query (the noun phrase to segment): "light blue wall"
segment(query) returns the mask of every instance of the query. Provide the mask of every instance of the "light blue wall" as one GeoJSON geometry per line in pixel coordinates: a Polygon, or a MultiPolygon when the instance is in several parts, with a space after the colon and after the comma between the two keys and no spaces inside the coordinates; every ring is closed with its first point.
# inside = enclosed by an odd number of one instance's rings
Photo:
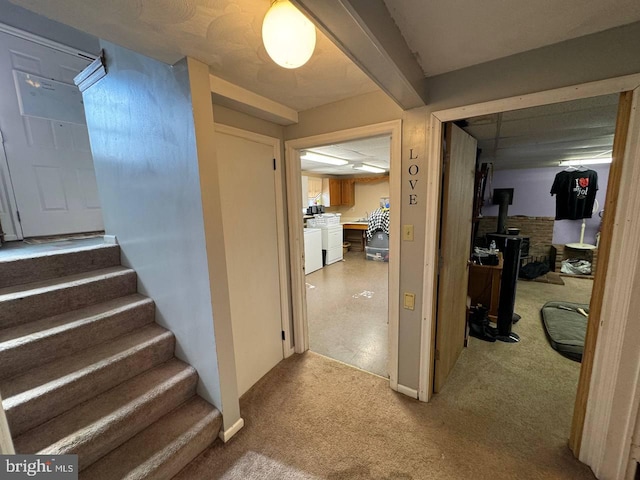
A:
{"type": "Polygon", "coordinates": [[[121,246],[123,263],[137,271],[139,291],[156,301],[156,322],[174,332],[177,340],[176,355],[196,368],[200,378],[199,393],[221,410],[221,398],[205,238],[199,171],[189,79],[186,60],[170,66],[105,42],[108,75],[84,92],[86,114],[105,224],[106,233],[116,235],[121,246]]]}

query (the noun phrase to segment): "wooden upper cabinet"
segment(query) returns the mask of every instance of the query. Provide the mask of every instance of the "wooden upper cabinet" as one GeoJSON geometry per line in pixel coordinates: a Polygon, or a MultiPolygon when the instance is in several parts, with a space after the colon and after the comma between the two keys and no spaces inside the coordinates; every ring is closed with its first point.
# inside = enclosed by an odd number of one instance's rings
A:
{"type": "Polygon", "coordinates": [[[337,179],[329,178],[329,206],[338,206],[342,205],[342,189],[341,180],[337,179]]]}
{"type": "Polygon", "coordinates": [[[346,206],[351,206],[355,205],[355,179],[342,179],[341,182],[341,205],[346,206]]]}
{"type": "Polygon", "coordinates": [[[308,186],[308,193],[307,197],[310,199],[312,198],[316,199],[320,199],[322,192],[322,178],[318,177],[306,177],[308,178],[307,182],[308,186]]]}
{"type": "Polygon", "coordinates": [[[323,178],[323,201],[325,206],[353,206],[355,203],[355,179],[350,179],[323,178]]]}

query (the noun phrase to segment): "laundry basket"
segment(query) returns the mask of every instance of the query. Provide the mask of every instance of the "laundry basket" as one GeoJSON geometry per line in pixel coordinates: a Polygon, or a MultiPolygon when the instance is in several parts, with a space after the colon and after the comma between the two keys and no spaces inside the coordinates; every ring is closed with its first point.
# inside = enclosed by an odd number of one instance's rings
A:
{"type": "Polygon", "coordinates": [[[313,219],[307,219],[307,226],[313,228],[318,228],[331,225],[336,225],[340,224],[341,214],[316,214],[313,219]]]}

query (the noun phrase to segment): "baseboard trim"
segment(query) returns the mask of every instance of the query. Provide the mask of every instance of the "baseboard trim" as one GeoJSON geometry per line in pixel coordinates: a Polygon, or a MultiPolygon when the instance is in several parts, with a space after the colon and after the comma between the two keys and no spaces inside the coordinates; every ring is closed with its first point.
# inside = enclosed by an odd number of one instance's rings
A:
{"type": "Polygon", "coordinates": [[[415,389],[410,388],[400,384],[397,385],[397,390],[398,392],[415,399],[418,399],[418,391],[415,389]]]}
{"type": "Polygon", "coordinates": [[[243,428],[244,424],[244,420],[245,419],[241,418],[233,424],[230,428],[225,431],[221,430],[219,434],[219,438],[225,443],[229,441],[235,434],[243,428]]]}
{"type": "Polygon", "coordinates": [[[104,243],[107,244],[111,244],[116,245],[118,244],[117,237],[114,235],[104,235],[103,237],[104,239],[104,243]]]}

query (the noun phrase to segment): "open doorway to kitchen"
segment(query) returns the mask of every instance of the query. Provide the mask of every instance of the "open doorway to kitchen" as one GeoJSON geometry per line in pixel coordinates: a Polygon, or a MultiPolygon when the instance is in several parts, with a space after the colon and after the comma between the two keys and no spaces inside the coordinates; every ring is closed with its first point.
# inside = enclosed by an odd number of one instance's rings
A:
{"type": "Polygon", "coordinates": [[[397,389],[399,258],[399,217],[393,214],[394,200],[400,197],[400,155],[401,121],[395,121],[294,140],[286,142],[288,207],[291,252],[294,325],[294,349],[298,353],[310,350],[388,379],[392,389],[397,389]],[[309,159],[322,156],[335,164],[309,159]]]}
{"type": "Polygon", "coordinates": [[[391,139],[389,135],[374,137],[304,149],[300,157],[304,228],[305,281],[310,350],[369,372],[388,378],[388,302],[389,220],[391,212],[389,175],[391,139]]]}

